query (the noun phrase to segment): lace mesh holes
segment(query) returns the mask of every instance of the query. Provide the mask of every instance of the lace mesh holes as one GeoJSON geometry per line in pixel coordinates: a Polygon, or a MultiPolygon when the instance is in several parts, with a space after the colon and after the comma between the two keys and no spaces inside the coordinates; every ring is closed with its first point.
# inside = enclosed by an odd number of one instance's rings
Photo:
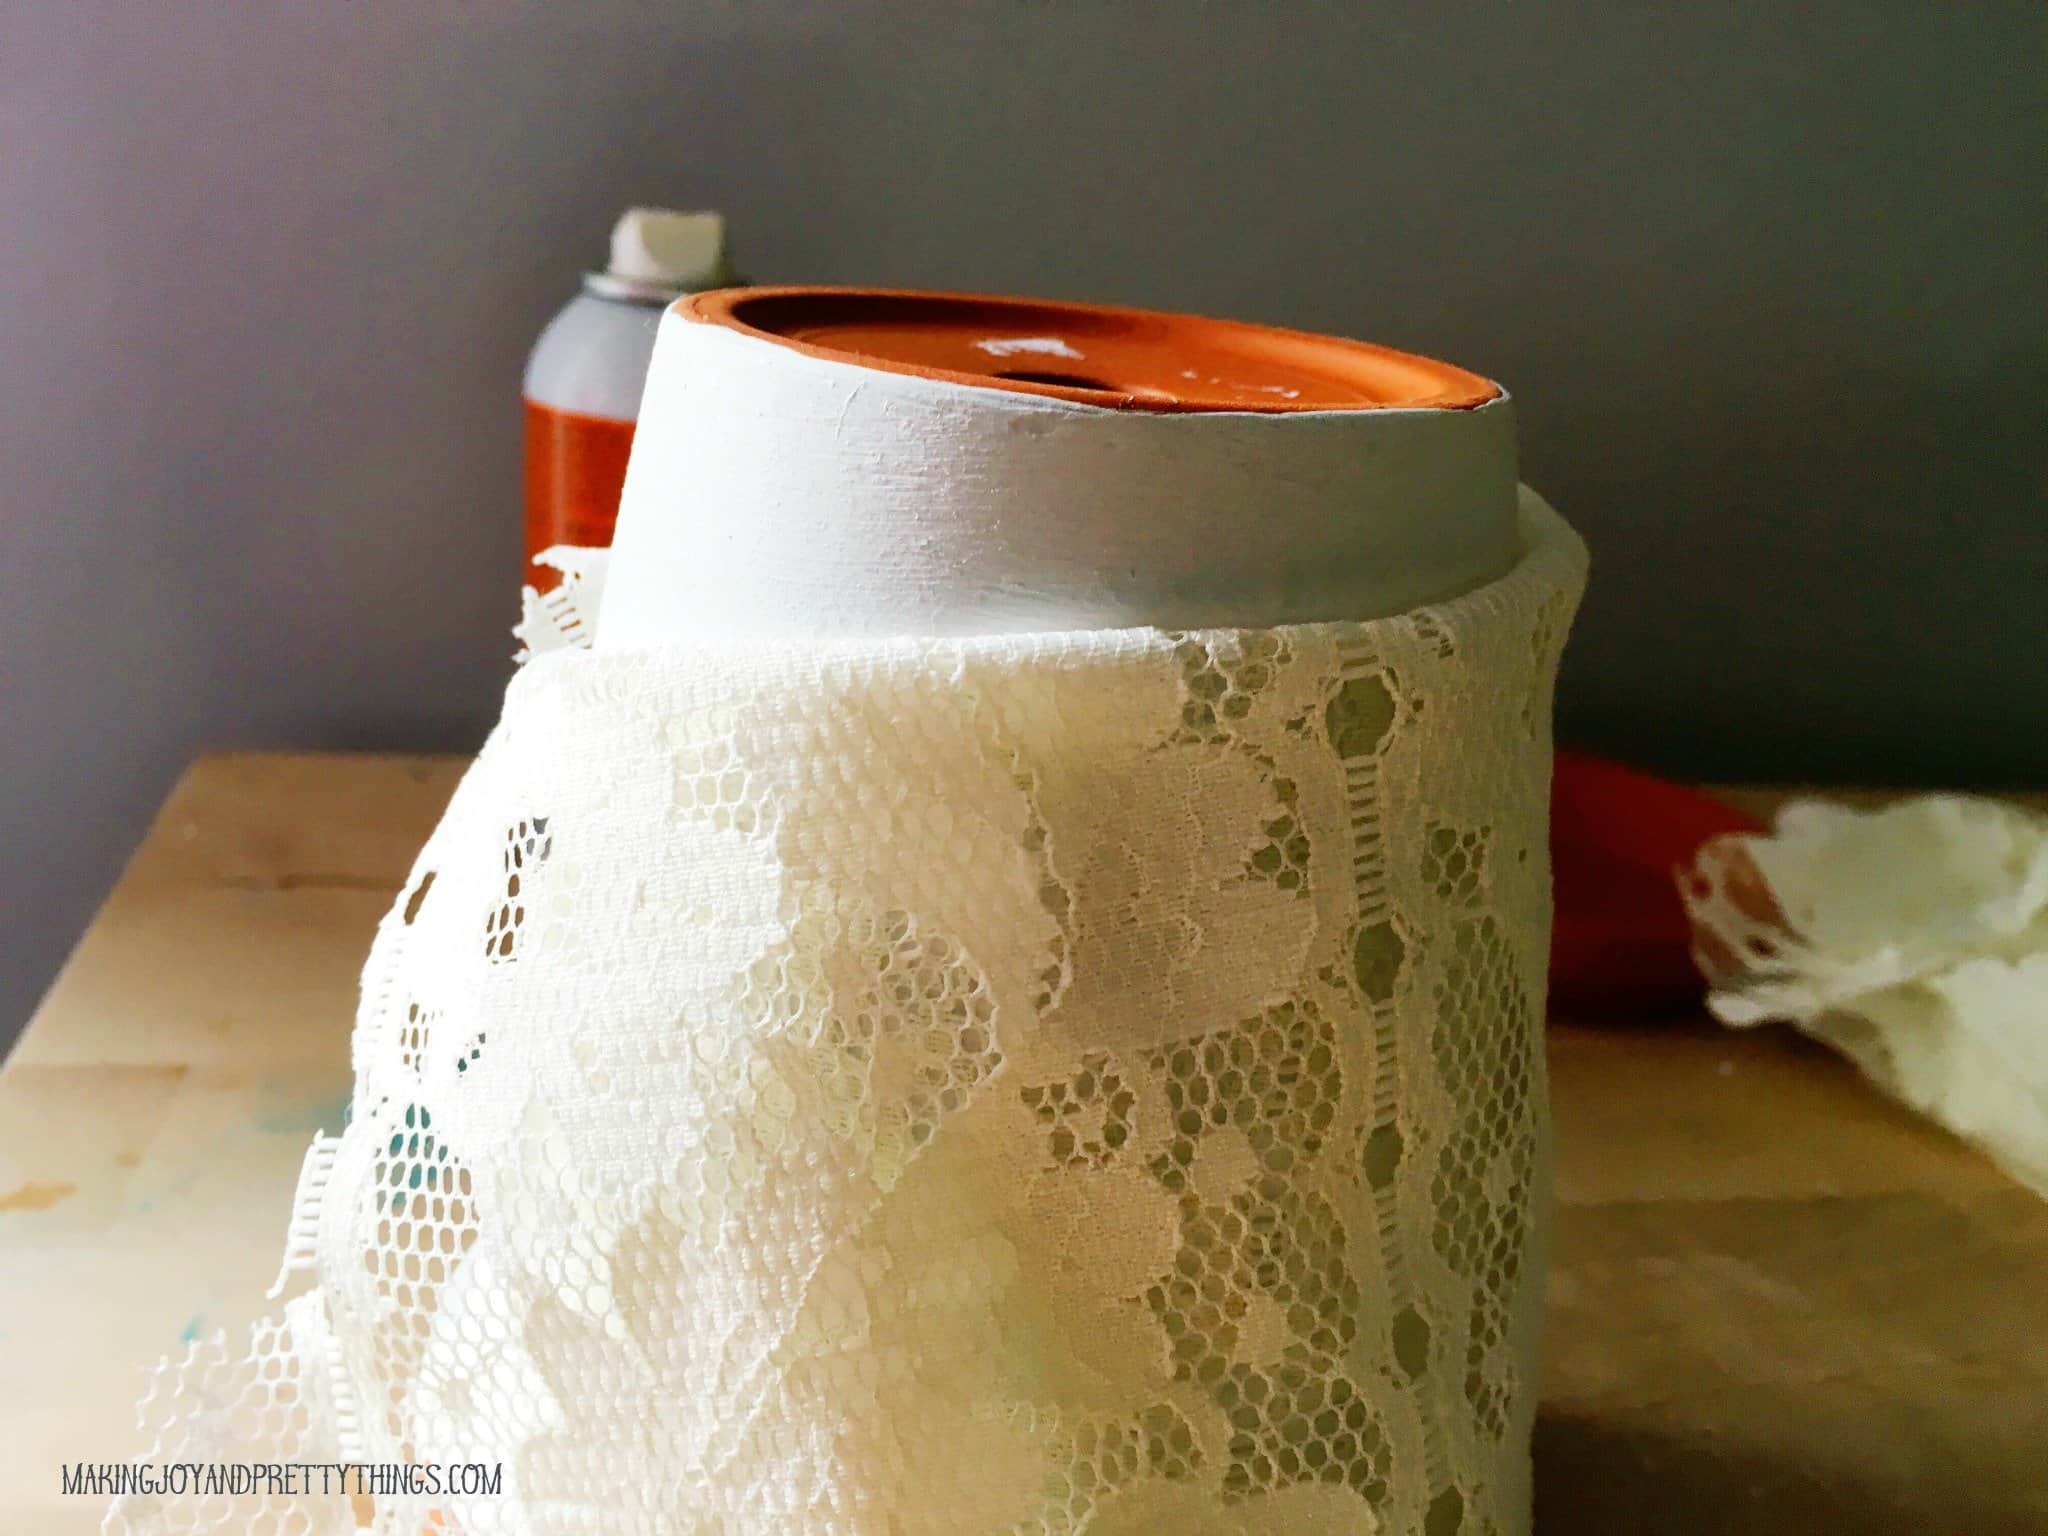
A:
{"type": "Polygon", "coordinates": [[[416,1078],[425,1071],[433,1024],[439,1016],[435,1011],[424,1009],[416,1002],[409,1002],[398,1039],[401,1065],[416,1078]]]}
{"type": "Polygon", "coordinates": [[[1239,631],[1230,636],[1234,649],[1185,635],[1177,638],[1174,654],[1182,687],[1181,725],[1173,740],[1178,744],[1226,744],[1236,739],[1238,730],[1251,714],[1257,695],[1267,688],[1292,658],[1292,651],[1281,636],[1271,631],[1239,631]]]}
{"type": "MultiPolygon", "coordinates": [[[[1357,1129],[1354,1160],[1383,1230],[1398,1220],[1394,1184],[1408,1151],[1406,1134],[1393,1118],[1382,1118],[1357,1129]]],[[[1410,946],[1399,924],[1389,920],[1362,925],[1353,941],[1353,979],[1368,1004],[1379,1010],[1392,1005],[1410,946]]],[[[1419,1380],[1429,1370],[1432,1330],[1421,1312],[1412,1304],[1400,1307],[1391,1320],[1389,1339],[1397,1365],[1411,1380],[1419,1380]]],[[[1390,1104],[1375,1095],[1382,1117],[1398,1114],[1401,1098],[1395,1093],[1390,1104]]]]}
{"type": "Polygon", "coordinates": [[[1202,1457],[1192,1429],[1184,1418],[1170,1406],[1161,1405],[1148,1410],[1140,1416],[1135,1432],[1144,1469],[1155,1475],[1171,1480],[1185,1480],[1201,1467],[1202,1457]]]}
{"type": "MultiPolygon", "coordinates": [[[[534,1259],[534,1267],[564,1314],[600,1321],[613,1340],[624,1337],[612,1286],[611,1242],[603,1234],[620,1228],[615,1197],[602,1170],[581,1168],[562,1133],[550,1123],[528,1129],[523,1139],[520,1177],[506,1182],[514,1198],[528,1202],[527,1210],[562,1229],[534,1259]]],[[[741,1161],[730,1126],[717,1126],[715,1150],[728,1177],[738,1176],[741,1161]]]]}
{"type": "Polygon", "coordinates": [[[1070,1078],[1021,1089],[1022,1101],[1047,1131],[1049,1157],[1058,1166],[1103,1168],[1126,1146],[1132,1131],[1136,1097],[1107,1053],[1091,1053],[1082,1057],[1081,1070],[1070,1078]]]}
{"type": "Polygon", "coordinates": [[[1085,1529],[1105,1497],[1144,1477],[1172,1481],[1187,1481],[1202,1467],[1202,1456],[1191,1427],[1176,1409],[1160,1403],[1127,1420],[1086,1420],[1054,1440],[1049,1458],[1055,1464],[1048,1481],[1049,1518],[1030,1527],[1034,1531],[1077,1531],[1085,1529]]]}
{"type": "Polygon", "coordinates": [[[532,877],[553,851],[548,818],[536,816],[519,822],[508,829],[502,857],[505,876],[504,898],[486,920],[484,952],[487,958],[497,963],[513,959],[525,927],[532,877]]]}
{"type": "Polygon", "coordinates": [[[1310,839],[1300,819],[1298,804],[1298,787],[1292,779],[1277,775],[1271,780],[1279,813],[1263,826],[1264,841],[1255,847],[1247,860],[1247,872],[1252,878],[1267,881],[1279,889],[1305,896],[1309,893],[1307,879],[1311,850],[1310,839]]]}
{"type": "Polygon", "coordinates": [[[1230,1464],[1222,1477],[1225,1495],[1241,1497],[1307,1482],[1340,1483],[1377,1509],[1388,1493],[1389,1452],[1385,1436],[1370,1406],[1347,1374],[1314,1371],[1309,1365],[1287,1362],[1264,1372],[1238,1368],[1231,1381],[1237,1404],[1224,1400],[1231,1417],[1230,1464]]]}
{"type": "MultiPolygon", "coordinates": [[[[1532,1014],[1540,955],[1542,814],[1513,790],[1541,765],[1516,716],[1541,638],[1527,585],[1447,611],[1458,663],[1432,652],[1426,619],[1289,631],[1292,662],[1232,635],[1140,636],[756,658],[734,668],[692,654],[558,657],[523,677],[479,777],[426,856],[449,880],[415,884],[385,927],[359,1053],[367,1068],[321,1224],[317,1302],[335,1303],[333,1377],[307,1378],[317,1442],[295,1457],[508,1461],[518,1486],[504,1501],[414,1501],[467,1528],[651,1528],[676,1518],[721,1531],[945,1524],[920,1497],[936,1485],[1012,1536],[1227,1529],[1496,1536],[1524,1513],[1516,1436],[1532,1406],[1515,1360],[1539,1300],[1523,1217],[1502,1208],[1541,1168],[1529,1041],[1516,1062],[1491,978],[1510,953],[1532,1014]],[[987,812],[961,837],[905,838],[930,802],[987,812]],[[470,1178],[492,1198],[481,1237],[468,1210],[470,1178]],[[574,773],[565,728],[600,764],[574,773]],[[327,1402],[362,1431],[335,1444],[327,1402]],[[1306,866],[1288,848],[1300,822],[1314,841],[1306,866]]],[[[394,1532],[434,1522],[422,1508],[379,1510],[394,1532]]],[[[189,1404],[201,1438],[219,1431],[219,1409],[189,1404]]]]}
{"type": "Polygon", "coordinates": [[[1449,659],[1456,653],[1456,638],[1436,611],[1425,608],[1414,611],[1413,625],[1416,635],[1437,659],[1449,659]]]}
{"type": "Polygon", "coordinates": [[[1422,874],[1427,884],[1448,906],[1467,907],[1477,905],[1482,895],[1486,871],[1488,835],[1485,829],[1462,830],[1444,825],[1431,825],[1425,835],[1422,856],[1422,874]]]}
{"type": "Polygon", "coordinates": [[[910,1152],[922,1148],[943,1120],[966,1106],[975,1090],[999,1069],[1002,1059],[993,1031],[993,1001],[983,981],[954,942],[942,934],[921,935],[911,914],[891,911],[883,920],[884,954],[873,994],[871,1035],[880,1043],[894,1043],[896,1050],[877,1050],[875,1061],[876,1087],[901,1116],[910,1152]]]}
{"type": "Polygon", "coordinates": [[[428,869],[407,894],[401,914],[402,923],[408,927],[415,923],[436,880],[436,872],[428,869]]]}
{"type": "Polygon", "coordinates": [[[1013,753],[1013,781],[1024,797],[1028,817],[1020,844],[1031,862],[1038,881],[1038,902],[1055,924],[1044,968],[1038,973],[1039,986],[1033,997],[1033,1007],[1042,1014],[1053,1008],[1068,982],[1070,961],[1068,930],[1072,914],[1072,895],[1053,867],[1050,835],[1039,808],[1039,788],[1035,775],[1017,763],[1013,753]]]}
{"type": "Polygon", "coordinates": [[[1363,924],[1354,936],[1352,946],[1352,977],[1366,1001],[1377,1006],[1392,1003],[1410,946],[1400,926],[1390,919],[1363,924]]]}
{"type": "MultiPolygon", "coordinates": [[[[305,1444],[311,1423],[297,1384],[297,1364],[288,1330],[275,1319],[265,1319],[253,1326],[248,1379],[229,1414],[233,1443],[243,1446],[294,1447],[305,1444]]],[[[299,1533],[314,1530],[310,1510],[281,1507],[264,1510],[264,1514],[241,1528],[254,1532],[299,1533]]]]}
{"type": "Polygon", "coordinates": [[[1553,592],[1542,601],[1532,630],[1530,664],[1531,674],[1528,684],[1521,692],[1520,713],[1524,734],[1533,737],[1549,722],[1556,666],[1577,602],[1571,593],[1553,592]]]}
{"type": "Polygon", "coordinates": [[[1510,1295],[1518,1282],[1526,1238],[1526,1212],[1534,1170],[1533,1031],[1514,956],[1492,915],[1457,925],[1444,981],[1438,990],[1432,1048],[1439,1077],[1460,1114],[1440,1152],[1431,1195],[1436,1212],[1433,1245],[1449,1267],[1469,1282],[1472,1296],[1466,1367],[1465,1392],[1481,1428],[1496,1439],[1504,1433],[1514,1385],[1512,1352],[1505,1350],[1510,1295]]]}
{"type": "Polygon", "coordinates": [[[1201,745],[1230,747],[1251,757],[1267,773],[1275,799],[1274,813],[1261,827],[1261,837],[1245,856],[1244,877],[1307,897],[1311,843],[1300,817],[1297,783],[1275,771],[1271,755],[1249,743],[1241,733],[1261,692],[1270,687],[1294,656],[1283,638],[1271,632],[1237,632],[1224,639],[1207,641],[1188,636],[1178,637],[1174,654],[1180,677],[1182,704],[1180,724],[1166,743],[1171,746],[1201,745]]]}
{"type": "MultiPolygon", "coordinates": [[[[467,1200],[458,1195],[442,1202],[450,1220],[455,1261],[449,1263],[449,1279],[435,1295],[431,1342],[418,1367],[411,1414],[429,1445],[507,1445],[521,1442],[542,1430],[549,1411],[546,1391],[526,1353],[528,1315],[525,1302],[504,1285],[489,1282],[490,1267],[473,1254],[464,1259],[475,1236],[468,1224],[467,1200]]],[[[474,1528],[481,1533],[496,1528],[481,1520],[474,1528]]]]}
{"type": "Polygon", "coordinates": [[[1147,1065],[1164,1079],[1174,1138],[1150,1166],[1165,1187],[1181,1196],[1180,1239],[1172,1270],[1148,1288],[1146,1299],[1166,1334],[1174,1378],[1200,1385],[1228,1416],[1231,1427],[1223,1490],[1235,1498],[1306,1482],[1341,1483],[1375,1506],[1386,1497],[1388,1445],[1372,1409],[1340,1362],[1356,1340],[1361,1295],[1345,1261],[1345,1232],[1334,1206],[1299,1183],[1335,1121],[1341,1082],[1330,1024],[1306,1003],[1289,1001],[1240,1026],[1160,1051],[1147,1065]]]}
{"type": "Polygon", "coordinates": [[[1371,673],[1345,679],[1325,705],[1325,727],[1333,749],[1341,759],[1368,758],[1378,753],[1392,731],[1399,709],[1397,695],[1389,674],[1371,673]]]}
{"type": "Polygon", "coordinates": [[[246,1444],[285,1445],[302,1439],[309,1422],[295,1382],[296,1364],[287,1330],[277,1319],[265,1319],[253,1326],[250,1389],[241,1394],[234,1413],[237,1438],[246,1444]]]}
{"type": "Polygon", "coordinates": [[[373,1163],[371,1190],[377,1209],[374,1245],[364,1249],[364,1261],[384,1306],[373,1328],[377,1377],[390,1385],[385,1428],[395,1441],[405,1441],[408,1430],[403,1418],[404,1384],[411,1381],[425,1352],[438,1295],[476,1236],[470,1176],[432,1131],[432,1115],[424,1105],[408,1105],[373,1163]]]}
{"type": "MultiPolygon", "coordinates": [[[[1425,1517],[1423,1536],[1458,1536],[1463,1527],[1464,1505],[1463,1497],[1456,1488],[1447,1488],[1431,1502],[1425,1517]]],[[[1492,1532],[1491,1522],[1486,1522],[1485,1531],[1492,1532]]]]}
{"type": "MultiPolygon", "coordinates": [[[[287,1323],[269,1317],[253,1325],[246,1354],[230,1362],[222,1337],[194,1341],[181,1359],[166,1360],[153,1375],[138,1411],[142,1426],[156,1441],[150,1459],[189,1461],[218,1457],[226,1446],[242,1458],[287,1461],[305,1460],[311,1424],[298,1381],[298,1356],[287,1323]]],[[[117,1506],[106,1518],[104,1529],[115,1533],[233,1530],[259,1536],[309,1536],[315,1529],[328,1530],[340,1511],[338,1502],[304,1502],[260,1494],[247,1495],[199,1494],[170,1508],[146,1506],[136,1511],[143,1519],[131,1523],[126,1506],[117,1506]]]]}
{"type": "Polygon", "coordinates": [[[773,831],[773,806],[765,790],[748,775],[732,745],[723,739],[700,743],[678,744],[674,747],[674,803],[678,816],[710,822],[714,827],[752,837],[773,831]]]}
{"type": "Polygon", "coordinates": [[[1286,1002],[1233,1030],[1218,1031],[1155,1053],[1148,1066],[1163,1077],[1175,1134],[1166,1151],[1153,1160],[1152,1171],[1171,1192],[1187,1192],[1200,1140],[1227,1127],[1236,1130],[1261,1170],[1282,1175],[1293,1170],[1297,1157],[1313,1159],[1335,1114],[1340,1085],[1330,1025],[1306,1003],[1286,1002]]]}
{"type": "MultiPolygon", "coordinates": [[[[972,959],[947,935],[922,932],[913,914],[856,912],[844,917],[841,943],[866,957],[871,979],[851,1004],[825,1010],[804,1058],[823,1090],[835,1133],[867,1144],[872,1154],[871,1173],[884,1190],[892,1187],[909,1161],[928,1143],[946,1117],[961,1111],[1004,1063],[994,1030],[994,1000],[972,959]]],[[[822,978],[799,985],[789,955],[772,955],[757,962],[745,981],[747,1012],[757,1029],[799,1019],[826,990],[822,978]]]]}
{"type": "MultiPolygon", "coordinates": [[[[1324,701],[1323,727],[1332,752],[1342,761],[1357,851],[1355,873],[1367,915],[1351,935],[1348,983],[1355,983],[1360,997],[1375,1016],[1384,1043],[1414,940],[1396,908],[1390,911],[1375,898],[1385,879],[1379,868],[1386,840],[1379,824],[1378,760],[1402,716],[1404,695],[1393,672],[1383,669],[1346,675],[1324,701]]],[[[1370,1145],[1387,1164],[1386,1183],[1372,1183],[1379,1200],[1382,1226],[1390,1214],[1385,1202],[1401,1146],[1399,1129],[1388,1120],[1364,1133],[1360,1152],[1370,1145]]],[[[1389,1056],[1382,1055],[1382,1075],[1371,1096],[1382,1117],[1391,1114],[1395,1085],[1384,1080],[1389,1056]]],[[[1365,658],[1354,658],[1347,666],[1366,664],[1365,658]]],[[[1406,706],[1412,715],[1417,703],[1406,706]]]]}
{"type": "Polygon", "coordinates": [[[784,948],[770,951],[751,962],[739,979],[737,1002],[741,1016],[756,1035],[770,1035],[798,1025],[827,989],[812,960],[784,948]]]}
{"type": "Polygon", "coordinates": [[[1265,1411],[1275,1370],[1288,1363],[1313,1367],[1315,1375],[1334,1375],[1338,1356],[1355,1341],[1359,1293],[1343,1259],[1344,1231],[1334,1208],[1323,1198],[1269,1174],[1219,1205],[1184,1197],[1181,1240],[1173,1274],[1153,1289],[1148,1298],[1169,1336],[1175,1378],[1205,1387],[1242,1430],[1278,1430],[1285,1404],[1265,1411]]]}

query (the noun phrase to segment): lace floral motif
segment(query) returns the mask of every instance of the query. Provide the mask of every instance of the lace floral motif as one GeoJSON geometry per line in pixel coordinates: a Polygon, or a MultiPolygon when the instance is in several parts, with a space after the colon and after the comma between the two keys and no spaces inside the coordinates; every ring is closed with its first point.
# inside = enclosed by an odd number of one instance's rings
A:
{"type": "MultiPolygon", "coordinates": [[[[1539,1030],[1547,923],[1546,809],[1550,680],[1584,567],[1577,540],[1531,497],[1523,564],[1492,587],[1405,618],[1238,633],[1119,632],[962,641],[536,654],[379,936],[366,973],[351,1124],[313,1160],[295,1221],[311,1279],[236,1374],[219,1359],[172,1364],[152,1402],[158,1458],[228,1434],[272,1459],[502,1463],[501,1494],[383,1499],[377,1531],[1106,1536],[1525,1532],[1546,1135],[1539,1030]]],[[[123,1504],[109,1518],[118,1531],[204,1529],[198,1508],[123,1504]]],[[[258,1510],[274,1531],[348,1530],[345,1502],[258,1510]]]]}

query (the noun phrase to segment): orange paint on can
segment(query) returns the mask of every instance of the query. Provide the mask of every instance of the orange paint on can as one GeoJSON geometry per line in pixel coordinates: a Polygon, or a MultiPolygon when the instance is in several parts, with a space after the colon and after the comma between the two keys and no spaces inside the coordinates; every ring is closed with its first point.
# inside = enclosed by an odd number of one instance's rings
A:
{"type": "Polygon", "coordinates": [[[544,591],[559,582],[559,572],[531,564],[532,557],[554,545],[605,547],[611,543],[635,430],[635,421],[592,416],[526,400],[525,407],[525,552],[529,565],[529,580],[544,591]]]}
{"type": "Polygon", "coordinates": [[[533,556],[553,546],[607,547],[612,540],[646,372],[664,307],[683,293],[734,280],[724,254],[722,221],[716,214],[629,209],[613,229],[608,270],[585,275],[579,292],[552,318],[536,343],[525,370],[525,580],[543,592],[560,584],[558,571],[530,563],[533,556]]]}

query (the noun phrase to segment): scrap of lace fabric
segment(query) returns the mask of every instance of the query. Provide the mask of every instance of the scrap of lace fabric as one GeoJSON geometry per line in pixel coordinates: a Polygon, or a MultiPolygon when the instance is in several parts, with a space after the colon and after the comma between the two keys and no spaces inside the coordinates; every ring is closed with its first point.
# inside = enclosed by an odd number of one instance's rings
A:
{"type": "Polygon", "coordinates": [[[1787,1020],[1845,1055],[1882,1089],[1987,1150],[2012,1174],[2048,1196],[2048,819],[2014,804],[1969,797],[1931,795],[1870,812],[1819,802],[1797,802],[1782,811],[1771,836],[1722,838],[1708,844],[1681,887],[1695,926],[1697,956],[1713,989],[1708,1005],[1725,1022],[1738,1025],[1787,1020]]]}
{"type": "MultiPolygon", "coordinates": [[[[153,1457],[502,1466],[495,1494],[424,1490],[376,1501],[378,1532],[1194,1536],[1526,1532],[1547,1151],[1540,1027],[1548,925],[1546,826],[1551,680],[1584,574],[1584,549],[1547,506],[1525,497],[1526,556],[1511,574],[1469,595],[1389,620],[1183,635],[1141,630],[965,640],[537,652],[512,683],[502,719],[375,939],[355,1037],[352,1119],[310,1151],[286,1254],[293,1295],[240,1359],[197,1353],[167,1367],[145,1409],[153,1457]]],[[[240,1529],[322,1532],[352,1528],[345,1499],[245,1500],[240,1529]]],[[[210,1529],[197,1501],[123,1501],[113,1531],[210,1529]]]]}

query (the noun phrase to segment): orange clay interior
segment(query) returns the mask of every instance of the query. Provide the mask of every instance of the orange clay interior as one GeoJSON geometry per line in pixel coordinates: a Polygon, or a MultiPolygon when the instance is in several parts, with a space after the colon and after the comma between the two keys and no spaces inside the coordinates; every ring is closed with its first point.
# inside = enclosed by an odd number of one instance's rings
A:
{"type": "Polygon", "coordinates": [[[1499,397],[1497,385],[1449,364],[1361,342],[1210,318],[1104,306],[1025,299],[861,288],[766,287],[716,290],[684,297],[674,307],[682,318],[769,338],[813,356],[945,381],[1010,390],[1109,408],[1169,412],[1289,412],[1392,408],[1468,409],[1499,397]]]}

